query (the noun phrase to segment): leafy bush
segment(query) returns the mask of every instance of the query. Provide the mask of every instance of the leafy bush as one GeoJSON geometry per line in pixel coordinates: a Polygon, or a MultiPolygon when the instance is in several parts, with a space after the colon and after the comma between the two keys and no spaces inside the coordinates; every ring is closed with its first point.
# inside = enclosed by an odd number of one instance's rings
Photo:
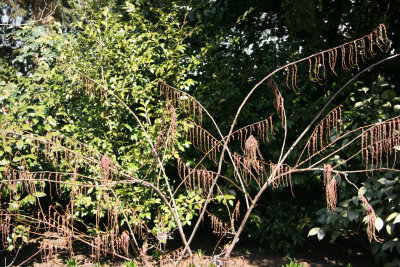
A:
{"type": "Polygon", "coordinates": [[[71,258],[73,257],[69,258],[68,258],[66,262],[66,265],[69,267],[74,267],[78,266],[78,263],[76,258],[71,258]]]}
{"type": "MultiPolygon", "coordinates": [[[[147,4],[134,5],[126,1],[123,16],[108,8],[96,9],[88,16],[70,25],[72,30],[55,23],[49,26],[37,26],[29,24],[11,36],[24,45],[14,62],[27,65],[22,74],[2,62],[0,73],[2,91],[0,101],[2,109],[1,119],[2,139],[0,154],[0,178],[7,181],[1,186],[1,204],[3,209],[19,216],[7,222],[14,237],[6,246],[11,250],[28,241],[21,231],[25,224],[24,216],[34,213],[60,217],[84,231],[89,241],[96,237],[103,240],[109,233],[121,241],[128,232],[138,234],[140,240],[151,238],[151,242],[158,243],[157,233],[172,233],[178,226],[168,207],[154,188],[150,188],[133,181],[138,177],[147,178],[157,186],[161,194],[171,190],[164,179],[170,179],[172,185],[179,182],[175,171],[169,177],[151,168],[161,164],[154,161],[154,151],[149,142],[142,142],[147,138],[156,145],[163,144],[168,125],[175,123],[177,128],[167,147],[162,146],[157,148],[163,156],[162,169],[189,147],[189,142],[180,138],[189,125],[178,118],[173,122],[171,116],[172,108],[166,109],[165,104],[159,97],[157,79],[161,77],[167,80],[171,77],[184,88],[194,82],[184,77],[195,66],[185,52],[188,47],[182,43],[190,28],[177,23],[177,7],[172,6],[170,10],[155,9],[147,10],[147,4]],[[125,169],[125,181],[109,188],[100,185],[106,180],[120,179],[121,169],[125,169]],[[133,110],[145,121],[141,126],[128,110],[133,110]],[[23,180],[15,184],[9,181],[18,176],[23,180]],[[25,172],[33,172],[29,179],[21,178],[25,172]],[[110,228],[103,226],[112,221],[114,226],[110,228]],[[97,158],[97,163],[90,161],[91,157],[97,158]],[[59,183],[47,183],[59,179],[59,183]]],[[[189,225],[203,202],[198,191],[179,190],[174,197],[176,212],[180,216],[182,225],[189,225]]],[[[56,221],[49,228],[60,228],[62,223],[56,221]]],[[[1,214],[0,221],[7,220],[7,215],[1,214]]]]}
{"type": "Polygon", "coordinates": [[[125,262],[124,265],[126,267],[137,267],[138,266],[136,262],[125,262]]]}
{"type": "MultiPolygon", "coordinates": [[[[173,1],[165,6],[141,1],[127,1],[119,13],[109,8],[96,8],[88,16],[70,25],[69,31],[57,23],[47,26],[29,24],[13,36],[25,44],[16,59],[23,67],[23,74],[10,73],[10,82],[0,81],[3,86],[1,128],[2,138],[0,159],[2,179],[1,203],[3,210],[0,220],[4,225],[3,237],[13,233],[16,238],[3,244],[15,249],[15,242],[27,242],[25,233],[44,224],[48,232],[62,235],[67,249],[72,251],[72,240],[77,239],[91,246],[96,260],[108,253],[125,258],[135,255],[145,262],[149,254],[166,261],[183,257],[207,211],[214,233],[219,236],[234,235],[233,241],[221,251],[228,259],[249,217],[257,227],[252,231],[257,238],[261,228],[277,235],[270,242],[272,247],[289,251],[292,245],[303,242],[301,235],[290,236],[277,229],[301,233],[305,224],[298,224],[308,215],[300,213],[300,218],[283,213],[294,211],[293,206],[277,205],[265,210],[273,215],[271,221],[256,212],[251,216],[262,194],[268,189],[292,188],[292,176],[308,172],[323,174],[328,210],[336,210],[338,185],[342,179],[357,188],[348,178],[360,167],[358,154],[373,153],[381,141],[382,128],[400,125],[396,118],[376,123],[353,130],[350,122],[343,123],[341,106],[329,107],[330,103],[359,76],[375,65],[370,66],[357,74],[333,94],[319,93],[326,106],[315,105],[309,115],[311,121],[302,133],[290,118],[292,113],[300,113],[295,104],[293,110],[286,109],[285,103],[308,101],[296,95],[304,90],[297,85],[307,79],[320,83],[330,74],[359,69],[361,63],[389,50],[390,44],[385,26],[381,24],[368,34],[343,44],[285,64],[264,77],[238,100],[239,107],[226,137],[208,110],[186,91],[196,82],[187,76],[196,77],[202,64],[196,58],[196,49],[189,55],[190,46],[185,41],[196,29],[198,17],[188,24],[186,19],[191,7],[180,5],[173,1]],[[268,96],[275,100],[266,102],[269,115],[251,116],[257,122],[249,124],[249,109],[241,128],[235,128],[244,105],[261,86],[268,85],[268,96]],[[165,243],[177,229],[185,248],[164,256],[156,247],[165,243]],[[200,214],[188,242],[182,227],[190,224],[200,209],[200,214]],[[371,139],[343,157],[342,153],[351,143],[371,139]],[[286,74],[286,91],[273,80],[272,75],[279,72],[277,79],[286,74]],[[192,157],[184,161],[181,156],[190,146],[200,151],[192,157]],[[273,151],[264,157],[259,146],[273,141],[277,144],[264,147],[273,151]],[[218,203],[217,214],[206,209],[210,202],[218,203]],[[239,192],[243,193],[243,204],[236,200],[239,192]],[[178,171],[169,168],[177,159],[178,171]],[[247,209],[244,215],[239,215],[245,204],[247,209]],[[356,135],[352,141],[345,139],[349,135],[356,135]],[[173,81],[174,87],[160,80],[173,81]],[[242,218],[240,225],[235,228],[235,222],[242,218]],[[213,123],[215,130],[206,130],[213,123]],[[206,154],[197,161],[197,154],[206,154]],[[205,112],[208,119],[202,124],[205,112]],[[293,97],[285,97],[291,90],[293,97]],[[20,225],[32,225],[26,229],[20,225]],[[275,239],[287,239],[277,243],[275,239]],[[219,133],[216,138],[211,131],[219,133]]],[[[364,194],[358,196],[367,213],[369,241],[377,240],[374,227],[381,224],[364,194]]],[[[386,151],[398,148],[393,141],[398,139],[399,132],[383,133],[386,151]]],[[[51,253],[54,247],[43,238],[39,241],[42,254],[51,253]]],[[[326,230],[313,228],[310,233],[322,238],[326,230]]],[[[377,167],[367,160],[366,167],[378,172],[377,167]]],[[[397,57],[393,55],[380,60],[377,65],[397,57]]],[[[254,77],[251,73],[244,78],[254,84],[254,77]]],[[[240,42],[229,37],[228,46],[240,42]]],[[[252,70],[265,71],[257,65],[252,65],[252,70]]],[[[251,9],[238,20],[238,24],[250,13],[251,9]]],[[[217,98],[222,103],[228,99],[217,98]]]]}
{"type": "Polygon", "coordinates": [[[310,218],[314,210],[312,205],[308,206],[301,202],[301,200],[292,198],[276,198],[273,202],[265,203],[262,207],[258,207],[251,215],[249,223],[246,228],[247,236],[252,239],[256,240],[263,244],[267,245],[270,249],[284,252],[286,255],[293,256],[296,248],[302,245],[305,240],[305,235],[309,227],[311,219],[310,218]]]}
{"type": "MultiPolygon", "coordinates": [[[[400,214],[397,209],[400,205],[400,201],[397,196],[400,194],[400,181],[399,176],[392,173],[387,173],[383,175],[375,174],[373,179],[362,182],[358,193],[366,197],[374,208],[376,215],[376,228],[380,242],[372,242],[369,247],[377,262],[386,262],[392,259],[397,258],[400,253],[399,230],[395,227],[400,221],[400,214]]],[[[330,233],[330,238],[334,240],[341,235],[348,236],[348,231],[342,230],[351,228],[355,230],[366,227],[366,223],[367,217],[363,209],[362,204],[358,197],[353,197],[344,200],[339,203],[335,213],[328,213],[325,209],[317,212],[318,217],[317,221],[323,225],[321,228],[314,228],[310,231],[310,235],[318,233],[318,238],[323,239],[325,234],[319,233],[330,233]]],[[[368,244],[366,235],[363,239],[359,241],[363,244],[368,244]]]]}
{"type": "Polygon", "coordinates": [[[281,266],[284,267],[304,267],[303,265],[299,263],[294,259],[290,261],[290,263],[283,265],[281,266]]]}
{"type": "MultiPolygon", "coordinates": [[[[311,229],[309,235],[317,235],[319,240],[325,237],[325,233],[329,234],[329,239],[334,240],[341,235],[347,236],[349,233],[346,229],[351,229],[356,232],[367,227],[367,217],[362,204],[358,196],[365,196],[375,211],[375,227],[378,233],[379,242],[374,241],[368,246],[377,263],[385,263],[390,261],[399,257],[400,253],[399,227],[395,227],[400,224],[400,200],[398,196],[400,195],[400,182],[398,173],[393,170],[392,172],[366,172],[366,176],[363,174],[349,174],[348,178],[359,186],[358,193],[354,188],[350,188],[342,182],[339,193],[340,201],[336,210],[332,212],[328,212],[324,209],[320,210],[316,213],[318,217],[317,222],[322,226],[311,229]]],[[[400,107],[400,98],[396,96],[395,88],[381,77],[372,82],[370,88],[362,83],[354,84],[360,94],[352,93],[348,101],[354,108],[349,112],[354,116],[352,121],[348,122],[348,127],[355,128],[362,121],[371,122],[377,120],[384,120],[397,113],[400,107]]],[[[358,241],[363,245],[368,244],[366,235],[362,233],[362,240],[358,241]]],[[[337,157],[335,161],[342,161],[341,157],[337,157]]],[[[396,158],[388,158],[392,162],[396,161],[396,158]]],[[[358,166],[347,166],[355,169],[358,166]]],[[[343,141],[344,145],[349,139],[343,141]]],[[[392,149],[399,150],[396,146],[392,149]]],[[[362,155],[358,155],[361,161],[362,155]]],[[[367,169],[366,165],[361,168],[367,169]]]]}

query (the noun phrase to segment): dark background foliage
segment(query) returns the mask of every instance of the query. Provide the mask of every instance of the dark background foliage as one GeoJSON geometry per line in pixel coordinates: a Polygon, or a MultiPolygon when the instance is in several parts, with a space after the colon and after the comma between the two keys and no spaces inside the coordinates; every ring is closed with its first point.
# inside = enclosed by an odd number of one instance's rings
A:
{"type": "MultiPolygon", "coordinates": [[[[136,79],[126,79],[134,68],[129,60],[125,60],[131,46],[117,47],[121,40],[110,40],[110,51],[103,55],[91,38],[91,27],[101,29],[101,8],[108,7],[113,14],[120,15],[114,29],[133,19],[123,8],[124,1],[86,1],[85,6],[79,6],[73,1],[61,1],[51,18],[22,31],[14,19],[21,17],[20,23],[27,23],[28,19],[39,17],[37,9],[44,1],[7,1],[2,4],[2,12],[8,14],[10,19],[0,26],[1,43],[1,87],[17,78],[16,71],[26,78],[37,69],[37,58],[45,56],[50,65],[49,69],[56,71],[50,53],[44,54],[44,48],[54,49],[48,44],[38,47],[29,45],[41,35],[36,32],[49,23],[58,23],[64,34],[74,36],[80,45],[74,53],[63,53],[73,59],[76,53],[85,58],[91,50],[99,52],[75,64],[81,68],[92,72],[90,77],[108,80],[110,88],[118,88],[122,85],[135,89],[136,95],[125,92],[131,107],[147,109],[146,100],[157,98],[157,93],[141,90],[158,77],[164,78],[168,83],[185,88],[206,107],[226,134],[238,107],[251,88],[267,74],[282,65],[362,36],[381,23],[386,25],[392,44],[389,54],[399,52],[400,2],[391,0],[379,1],[347,0],[324,1],[320,0],[252,1],[223,0],[209,1],[200,0],[186,1],[131,1],[140,8],[133,21],[150,23],[175,12],[171,20],[165,19],[164,23],[176,23],[188,27],[161,37],[163,29],[151,29],[159,40],[153,44],[145,38],[138,42],[156,46],[165,41],[176,54],[170,58],[153,54],[154,66],[140,70],[136,79]],[[101,65],[105,68],[106,77],[101,77],[101,65]],[[182,46],[182,50],[175,50],[174,42],[182,46]],[[83,27],[77,27],[73,22],[80,22],[83,27]],[[104,61],[96,60],[104,56],[104,61]]],[[[372,204],[385,225],[378,235],[386,241],[368,245],[362,221],[363,217],[359,203],[351,201],[356,192],[342,184],[339,191],[341,207],[339,214],[329,214],[325,210],[322,174],[306,174],[293,177],[294,198],[287,189],[267,192],[256,208],[246,229],[246,235],[260,244],[292,254],[297,246],[302,245],[311,227],[318,227],[331,235],[324,237],[335,239],[351,230],[357,233],[356,239],[369,248],[378,262],[386,262],[399,256],[400,244],[396,238],[399,226],[394,223],[400,204],[398,198],[399,178],[396,172],[377,177],[377,182],[360,176],[353,178],[371,194],[372,204]]],[[[39,124],[50,116],[57,120],[55,130],[76,136],[83,140],[93,140],[92,145],[120,156],[119,160],[131,168],[135,168],[135,161],[149,161],[149,151],[138,145],[127,145],[131,140],[140,141],[139,130],[129,116],[120,115],[113,108],[102,114],[101,107],[86,100],[69,102],[61,97],[66,94],[63,81],[42,82],[53,89],[60,107],[78,119],[71,129],[61,110],[48,108],[45,115],[32,126],[44,131],[39,124]],[[91,118],[92,110],[103,115],[103,123],[91,118]],[[102,128],[107,120],[117,122],[102,128]]],[[[332,106],[343,105],[346,127],[352,128],[398,115],[400,100],[398,90],[400,82],[399,60],[394,60],[378,67],[364,75],[340,95],[332,106]]],[[[286,88],[284,75],[277,75],[276,81],[283,94],[288,115],[289,145],[299,135],[331,94],[339,88],[365,65],[346,73],[340,73],[338,79],[330,73],[322,85],[308,81],[308,64],[300,64],[298,82],[300,89],[298,94],[286,88]]],[[[238,120],[238,127],[265,119],[275,110],[268,86],[261,86],[246,105],[238,120]]],[[[261,149],[264,158],[277,161],[282,133],[276,117],[276,134],[271,143],[261,149]]],[[[183,148],[188,146],[183,142],[176,146],[180,155],[188,161],[200,156],[198,152],[183,148]]],[[[157,125],[156,117],[163,113],[159,105],[150,106],[151,120],[157,125]]],[[[170,161],[168,171],[175,176],[175,163],[170,161]]],[[[127,36],[137,34],[138,29],[127,30],[127,36]]],[[[361,160],[359,165],[346,166],[352,169],[363,168],[361,160]]],[[[294,163],[300,150],[288,161],[294,163]]],[[[255,185],[249,189],[254,193],[260,189],[255,185]]],[[[104,39],[113,33],[104,31],[104,39]]],[[[160,125],[153,129],[155,137],[160,125]]],[[[378,61],[381,57],[375,57],[370,63],[378,61]]],[[[214,168],[210,161],[205,167],[214,168]]],[[[205,127],[212,125],[206,119],[205,127]]],[[[334,160],[338,161],[343,156],[339,155],[334,160]]]]}

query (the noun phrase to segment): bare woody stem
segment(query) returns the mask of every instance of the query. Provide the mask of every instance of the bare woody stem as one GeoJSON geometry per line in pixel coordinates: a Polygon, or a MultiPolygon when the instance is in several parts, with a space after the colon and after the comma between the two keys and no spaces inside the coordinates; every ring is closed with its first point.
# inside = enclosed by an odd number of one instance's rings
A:
{"type": "MultiPolygon", "coordinates": [[[[128,105],[118,96],[114,92],[110,90],[105,86],[88,77],[88,76],[82,73],[75,69],[76,72],[90,80],[96,84],[101,87],[118,100],[135,119],[139,125],[143,132],[149,144],[157,159],[160,168],[165,180],[167,187],[168,192],[171,198],[173,209],[170,210],[177,225],[179,233],[184,244],[188,245],[183,229],[181,221],[179,217],[178,212],[174,198],[172,192],[164,167],[156,149],[155,148],[153,143],[147,131],[141,121],[128,105]]],[[[167,200],[162,199],[167,205],[167,200]]],[[[189,248],[189,254],[192,255],[192,254],[189,248]]],[[[156,191],[158,194],[157,190],[156,191]]]]}
{"type": "MultiPolygon", "coordinates": [[[[286,159],[297,145],[300,141],[311,128],[313,124],[314,124],[327,108],[330,104],[345,88],[356,80],[359,76],[368,71],[374,67],[382,63],[395,58],[400,55],[400,54],[397,54],[386,58],[368,67],[354,76],[353,78],[348,81],[338,90],[330,98],[324,106],[302,133],[300,135],[277,164],[280,167],[286,159]]],[[[251,213],[259,199],[268,186],[274,181],[277,167],[270,176],[267,181],[260,190],[253,200],[250,207],[247,211],[245,215],[237,232],[236,233],[229,249],[227,252],[226,256],[229,257],[232,250],[239,239],[239,237],[244,228],[245,225],[251,213]]]]}
{"type": "MultiPolygon", "coordinates": [[[[191,97],[196,103],[206,114],[210,119],[217,131],[224,143],[224,144],[229,142],[229,139],[227,138],[224,139],[224,137],[218,125],[213,117],[205,107],[195,98],[188,93],[176,88],[172,87],[173,89],[191,97]]],[[[245,189],[242,178],[233,159],[232,154],[228,147],[227,146],[227,151],[230,159],[240,182],[245,198],[247,208],[249,208],[249,203],[246,189],[245,189]]],[[[164,82],[162,81],[160,80],[160,82],[164,82]]]]}
{"type": "MultiPolygon", "coordinates": [[[[227,149],[227,142],[225,142],[221,153],[217,174],[210,189],[200,215],[198,219],[190,237],[189,238],[188,243],[183,250],[180,258],[177,263],[181,261],[182,257],[185,253],[194,237],[195,233],[196,233],[199,226],[204,217],[206,209],[208,205],[211,198],[212,193],[215,186],[221,173],[223,161],[224,156],[227,149]]],[[[260,86],[269,78],[276,73],[286,68],[291,65],[307,60],[314,55],[304,58],[299,60],[285,65],[276,69],[272,72],[266,76],[255,85],[244,99],[238,109],[232,122],[230,130],[227,136],[226,135],[226,140],[229,140],[231,136],[236,123],[241,111],[248,100],[255,90],[260,86]]],[[[255,207],[251,205],[248,210],[246,214],[255,207]]],[[[254,198],[252,202],[253,204],[255,199],[254,198]]],[[[315,54],[316,55],[319,53],[315,54]]]]}
{"type": "MultiPolygon", "coordinates": [[[[162,200],[167,206],[171,213],[173,217],[175,222],[177,223],[179,219],[175,213],[173,208],[166,197],[159,188],[151,183],[147,182],[142,179],[137,178],[132,175],[133,174],[125,173],[127,171],[118,166],[113,166],[117,169],[113,169],[112,171],[124,177],[130,181],[130,183],[134,183],[142,185],[150,188],[158,194],[162,200]]],[[[27,138],[41,142],[48,142],[53,143],[53,141],[41,138],[35,135],[30,134],[30,136],[26,136],[20,133],[13,133],[13,132],[0,129],[0,132],[10,133],[27,138]]],[[[74,151],[59,144],[57,144],[61,149],[61,146],[64,150],[74,154],[78,157],[90,162],[96,163],[97,161],[89,157],[86,157],[74,151]]],[[[55,173],[68,175],[72,175],[75,173],[65,173],[46,171],[40,172],[33,172],[36,173],[55,173]]],[[[42,181],[57,183],[58,181],[39,179],[42,181]]],[[[95,151],[98,155],[97,156],[101,159],[103,155],[96,151],[95,151]]],[[[73,183],[61,182],[64,184],[76,185],[73,183]]],[[[130,184],[125,181],[119,181],[119,183],[125,183],[130,184]]],[[[86,186],[81,184],[80,184],[80,186],[86,186]]],[[[85,176],[84,176],[86,178],[90,178],[85,176]]],[[[103,185],[98,185],[101,187],[103,185]]],[[[84,145],[86,144],[81,144],[84,145]]]]}
{"type": "MultiPolygon", "coordinates": [[[[134,246],[133,248],[136,255],[140,255],[139,251],[138,251],[140,248],[138,244],[132,229],[129,223],[128,217],[127,216],[124,210],[122,205],[120,204],[119,204],[122,213],[127,223],[128,227],[128,228],[133,239],[135,246],[136,244],[136,249],[134,246]]],[[[118,203],[120,202],[117,195],[116,194],[112,188],[110,188],[110,190],[114,196],[118,203]]]]}
{"type": "MultiPolygon", "coordinates": [[[[146,130],[141,122],[135,113],[116,95],[113,92],[109,91],[113,95],[117,98],[134,117],[142,129],[144,134],[150,145],[156,157],[159,164],[159,166],[163,174],[167,187],[169,193],[171,198],[173,209],[170,209],[174,219],[177,225],[181,238],[185,245],[189,245],[186,239],[178,212],[178,211],[171,188],[169,184],[168,178],[165,172],[165,170],[161,160],[156,149],[155,149],[150,137],[149,136],[146,130]]],[[[192,254],[189,248],[189,254],[192,255],[192,254]]],[[[167,199],[163,200],[167,204],[166,200],[167,199]]]]}

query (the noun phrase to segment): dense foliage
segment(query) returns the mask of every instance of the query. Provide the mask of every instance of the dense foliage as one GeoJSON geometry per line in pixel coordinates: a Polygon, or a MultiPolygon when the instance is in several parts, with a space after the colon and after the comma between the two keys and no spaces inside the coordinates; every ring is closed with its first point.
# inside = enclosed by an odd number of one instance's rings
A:
{"type": "MultiPolygon", "coordinates": [[[[79,177],[78,182],[86,186],[86,190],[75,192],[73,185],[77,177],[68,177],[66,185],[59,188],[47,185],[38,192],[27,191],[25,182],[13,189],[3,188],[2,198],[8,211],[28,215],[32,214],[32,209],[39,211],[54,209],[56,213],[70,213],[92,235],[111,230],[103,228],[98,220],[110,220],[110,206],[115,208],[118,213],[115,218],[122,229],[137,228],[141,231],[142,225],[148,225],[149,232],[142,230],[146,240],[151,233],[156,236],[158,232],[169,232],[176,229],[176,225],[168,209],[151,188],[121,184],[113,188],[113,192],[104,191],[92,177],[99,171],[96,166],[86,167],[83,158],[62,156],[62,151],[52,147],[49,151],[21,131],[27,131],[64,146],[75,146],[78,139],[92,149],[106,155],[124,169],[140,177],[148,177],[156,184],[161,179],[160,174],[151,170],[151,166],[155,164],[150,144],[144,141],[146,135],[128,110],[135,110],[141,118],[149,138],[156,144],[161,132],[171,123],[170,112],[163,107],[156,85],[156,78],[172,79],[183,86],[192,83],[184,77],[194,66],[190,57],[186,55],[187,45],[182,43],[190,29],[178,24],[174,6],[167,11],[160,9],[148,10],[146,5],[136,6],[126,3],[123,14],[117,14],[106,7],[98,11],[94,10],[89,19],[71,24],[67,30],[58,23],[44,26],[26,25],[11,36],[24,45],[12,64],[24,66],[24,72],[20,73],[5,64],[2,70],[2,122],[3,135],[2,166],[3,179],[7,180],[7,167],[14,166],[20,170],[49,171],[53,173],[74,172],[79,168],[85,168],[84,176],[79,177]],[[74,201],[73,209],[64,211],[59,208],[74,201]],[[133,214],[124,214],[125,209],[131,210],[134,205],[133,214]],[[127,112],[121,112],[125,104],[128,108],[127,112]],[[14,137],[18,139],[15,145],[11,144],[14,137]],[[117,97],[110,95],[111,90],[117,97]],[[53,198],[57,199],[54,206],[53,198]]],[[[176,197],[179,215],[183,217],[182,225],[190,224],[192,217],[201,204],[201,198],[193,192],[180,191],[176,197]]],[[[188,142],[183,140],[163,150],[163,161],[165,165],[188,147],[188,142]]],[[[19,239],[13,238],[8,241],[10,251],[15,248],[19,239]]],[[[165,183],[161,183],[160,190],[165,191],[165,183]]],[[[175,122],[183,129],[183,121],[175,122]]],[[[15,227],[13,235],[21,228],[15,227]]],[[[47,179],[55,179],[50,175],[47,179]]]]}
{"type": "MultiPolygon", "coordinates": [[[[399,23],[396,13],[400,7],[391,1],[313,1],[222,1],[215,1],[126,1],[104,1],[99,5],[93,1],[64,1],[38,19],[39,14],[28,11],[30,7],[39,6],[46,1],[32,1],[28,4],[9,0],[1,7],[8,12],[12,25],[1,26],[3,46],[0,62],[0,104],[3,110],[0,116],[3,141],[0,152],[1,178],[6,185],[1,188],[1,220],[5,223],[7,213],[19,214],[13,220],[4,244],[12,252],[32,239],[29,219],[34,213],[70,215],[78,231],[83,231],[89,244],[116,230],[119,240],[129,231],[140,234],[140,245],[128,244],[134,250],[145,244],[158,253],[160,244],[167,241],[157,235],[180,231],[169,205],[174,207],[183,226],[192,226],[205,200],[206,190],[195,186],[182,186],[177,169],[183,161],[187,169],[194,168],[202,155],[202,145],[193,137],[199,123],[194,111],[199,106],[192,101],[193,111],[174,107],[176,101],[160,89],[159,78],[182,91],[180,98],[189,100],[191,93],[212,114],[223,134],[227,134],[238,107],[251,88],[266,75],[282,65],[362,36],[383,23],[387,24],[389,38],[393,41],[389,53],[398,53],[400,41],[394,30],[399,23]],[[80,176],[66,176],[61,186],[36,181],[32,183],[10,182],[10,167],[20,172],[80,173],[80,176]],[[114,164],[127,172],[111,189],[105,189],[113,168],[114,164]],[[168,205],[153,187],[137,183],[136,178],[155,186],[170,200],[168,205]],[[104,155],[88,165],[84,154],[93,150],[90,155],[104,155]],[[119,222],[109,228],[105,225],[113,218],[119,222]],[[19,27],[16,23],[18,15],[26,25],[19,27]],[[76,153],[72,158],[61,146],[76,153]],[[81,142],[88,146],[83,154],[81,142]],[[163,160],[157,162],[155,152],[163,160]],[[76,182],[85,190],[76,189],[76,182]],[[60,145],[47,147],[49,142],[60,145]]],[[[397,237],[400,220],[399,177],[395,171],[381,172],[372,175],[356,173],[347,177],[360,187],[358,191],[344,182],[339,185],[337,211],[326,211],[324,200],[324,178],[322,173],[300,173],[293,176],[291,188],[269,190],[251,215],[245,232],[248,237],[264,245],[292,254],[297,246],[302,244],[307,234],[334,239],[355,232],[360,242],[370,249],[377,262],[393,261],[400,253],[400,242],[397,237]],[[384,241],[369,243],[365,232],[367,216],[358,195],[364,195],[376,212],[377,236],[384,241]],[[292,189],[297,199],[288,199],[292,189]]],[[[363,75],[336,98],[332,107],[343,105],[343,128],[349,130],[397,116],[400,109],[398,68],[394,62],[388,62],[363,75]]],[[[297,79],[300,88],[296,94],[287,88],[286,74],[278,73],[274,83],[282,89],[287,115],[287,143],[293,143],[330,96],[359,70],[361,65],[336,77],[331,72],[323,81],[316,83],[308,81],[308,66],[303,65],[297,79]]],[[[239,186],[235,187],[226,179],[220,182],[209,210],[213,231],[221,235],[222,220],[228,224],[234,224],[233,218],[246,212],[246,201],[239,186]]],[[[266,119],[276,108],[267,85],[262,85],[251,97],[238,119],[237,128],[266,119]]],[[[264,159],[278,160],[284,132],[278,117],[272,122],[275,129],[268,145],[260,148],[264,159]]],[[[328,159],[330,164],[339,163],[356,151],[347,150],[328,159]]],[[[348,170],[365,169],[367,164],[359,157],[345,166],[348,170]]],[[[201,125],[216,137],[219,133],[205,114],[201,125]]],[[[203,160],[200,168],[218,172],[213,157],[203,160]]],[[[288,162],[295,163],[307,141],[302,141],[300,148],[289,156],[288,162]]],[[[257,194],[262,186],[254,181],[248,184],[249,194],[257,194]]],[[[233,180],[234,170],[229,160],[223,174],[233,180]]],[[[379,54],[370,62],[376,62],[386,56],[379,54]]],[[[233,144],[232,151],[240,151],[240,144],[233,144]]]]}

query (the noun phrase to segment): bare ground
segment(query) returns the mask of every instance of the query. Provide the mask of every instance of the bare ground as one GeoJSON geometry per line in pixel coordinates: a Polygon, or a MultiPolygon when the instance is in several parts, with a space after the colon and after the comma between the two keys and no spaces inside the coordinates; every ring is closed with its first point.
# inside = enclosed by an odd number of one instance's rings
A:
{"type": "MultiPolygon", "coordinates": [[[[343,239],[335,244],[330,244],[327,242],[319,242],[313,239],[309,239],[296,253],[295,259],[305,267],[342,266],[346,266],[350,263],[352,267],[375,266],[373,260],[362,246],[357,245],[352,241],[343,239]]],[[[88,247],[77,246],[74,250],[75,254],[72,255],[61,249],[55,250],[53,254],[47,257],[39,252],[39,248],[38,244],[33,244],[20,251],[15,261],[12,264],[15,254],[3,251],[0,255],[0,266],[32,266],[36,267],[55,266],[65,266],[68,259],[72,257],[76,259],[79,266],[95,266],[95,261],[90,255],[92,250],[88,247]]],[[[279,267],[290,262],[288,258],[278,253],[258,247],[252,247],[247,244],[246,246],[238,247],[232,256],[233,260],[228,263],[228,266],[277,266],[279,267]],[[260,250],[264,250],[261,255],[260,250]]],[[[97,266],[124,266],[124,262],[114,258],[103,258],[97,266]]],[[[195,261],[196,265],[201,266],[208,266],[213,262],[213,258],[209,256],[202,256],[201,258],[197,257],[195,261]]],[[[188,266],[190,261],[186,260],[181,266],[188,266]]],[[[165,264],[162,266],[173,266],[173,264],[165,264]]],[[[152,263],[148,265],[160,265],[152,263]]]]}

